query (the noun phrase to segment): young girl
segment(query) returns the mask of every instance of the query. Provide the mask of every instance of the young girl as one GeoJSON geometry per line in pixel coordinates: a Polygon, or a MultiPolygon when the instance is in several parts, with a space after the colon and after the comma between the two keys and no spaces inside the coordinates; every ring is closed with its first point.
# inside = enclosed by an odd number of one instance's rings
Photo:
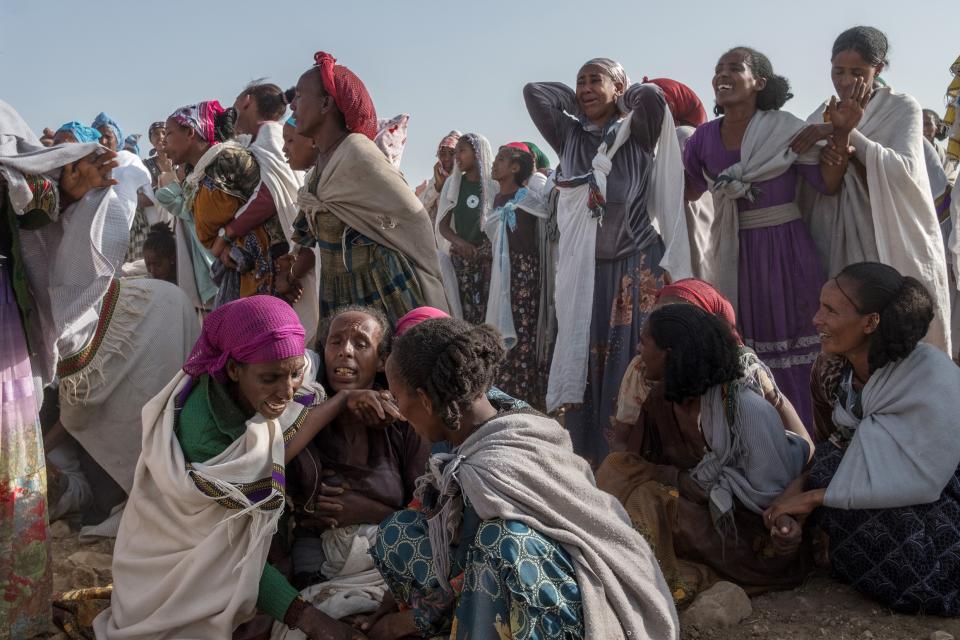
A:
{"type": "Polygon", "coordinates": [[[491,176],[492,155],[488,141],[481,135],[469,133],[461,137],[456,146],[456,164],[452,175],[445,182],[438,207],[437,226],[439,236],[450,245],[448,251],[456,276],[457,288],[447,285],[448,290],[457,289],[463,319],[478,325],[485,321],[491,271],[491,244],[483,230],[483,225],[489,215],[498,186],[491,176]]]}
{"type": "Polygon", "coordinates": [[[177,284],[176,254],[176,244],[175,237],[171,228],[168,224],[160,222],[151,226],[143,245],[143,257],[146,268],[151,278],[168,281],[173,284],[177,284]]]}
{"type": "Polygon", "coordinates": [[[492,275],[485,319],[500,330],[509,349],[506,359],[500,370],[499,383],[504,392],[515,397],[521,397],[535,407],[544,408],[546,368],[538,362],[537,335],[540,306],[541,269],[540,264],[538,218],[547,218],[547,212],[537,205],[538,199],[529,197],[525,186],[534,170],[534,156],[525,143],[511,143],[500,148],[492,166],[491,176],[500,186],[493,202],[494,208],[483,229],[492,242],[493,250],[492,275]]]}

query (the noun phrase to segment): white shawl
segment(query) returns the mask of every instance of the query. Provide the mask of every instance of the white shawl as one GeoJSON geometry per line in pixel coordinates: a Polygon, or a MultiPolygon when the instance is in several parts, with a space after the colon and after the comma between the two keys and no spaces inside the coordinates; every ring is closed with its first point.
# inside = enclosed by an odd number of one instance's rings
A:
{"type": "Polygon", "coordinates": [[[283,504],[282,480],[284,465],[284,435],[296,430],[308,409],[293,401],[279,419],[269,420],[257,415],[247,421],[246,433],[215,458],[188,466],[176,437],[176,400],[190,380],[183,371],[143,408],[143,452],[137,466],[133,488],[122,519],[113,557],[114,588],[110,606],[93,621],[97,640],[230,638],[235,628],[255,615],[260,580],[283,504]],[[266,497],[253,503],[247,493],[266,490],[266,497]]]}
{"type": "MultiPolygon", "coordinates": [[[[451,243],[440,233],[439,224],[446,216],[451,214],[458,202],[463,173],[455,160],[454,168],[445,181],[437,202],[437,213],[435,221],[435,233],[439,250],[438,255],[443,278],[443,283],[452,317],[463,318],[458,281],[450,256],[451,243]]],[[[467,134],[475,137],[481,147],[474,150],[475,160],[480,172],[481,192],[481,229],[485,225],[488,217],[493,208],[493,201],[499,190],[499,184],[491,178],[493,156],[489,141],[481,134],[467,134]]],[[[451,219],[451,228],[456,231],[454,221],[451,219]]]]}
{"type": "MultiPolygon", "coordinates": [[[[481,520],[501,519],[518,521],[561,545],[573,560],[585,618],[585,638],[609,640],[667,640],[679,638],[679,626],[672,596],[649,545],[631,524],[628,516],[616,498],[598,489],[589,464],[573,452],[568,432],[551,418],[530,412],[502,414],[481,426],[451,454],[432,455],[426,475],[418,481],[418,491],[429,485],[449,496],[456,486],[481,520]]],[[[449,551],[449,540],[435,540],[445,536],[447,517],[456,520],[456,495],[439,505],[441,511],[429,521],[429,530],[436,563],[438,550],[449,551]]]]}
{"type": "Polygon", "coordinates": [[[872,374],[861,392],[862,419],[858,419],[839,403],[834,407],[833,420],[836,425],[855,431],[853,438],[826,490],[824,506],[845,509],[878,509],[904,507],[936,501],[960,464],[960,422],[956,416],[955,400],[960,384],[960,370],[947,355],[930,345],[920,344],[903,360],[886,365],[872,374]]]}
{"type": "MultiPolygon", "coordinates": [[[[856,150],[856,158],[866,167],[867,183],[862,182],[853,166],[848,167],[841,192],[833,197],[813,192],[806,188],[803,210],[829,275],[834,276],[847,265],[863,261],[876,261],[892,266],[902,274],[915,277],[926,286],[934,300],[935,317],[925,340],[950,353],[950,311],[943,243],[925,166],[920,105],[911,96],[893,92],[888,86],[875,90],[858,127],[851,133],[850,142],[856,150]]],[[[811,123],[823,123],[824,104],[807,119],[811,123]]]]}
{"type": "MultiPolygon", "coordinates": [[[[557,294],[565,299],[556,301],[558,331],[548,383],[547,408],[551,412],[563,405],[582,403],[587,381],[591,314],[579,305],[592,304],[594,293],[596,238],[600,219],[593,217],[589,207],[590,187],[588,183],[572,187],[558,187],[557,224],[560,232],[557,294]]],[[[651,192],[648,207],[651,223],[661,236],[665,246],[665,254],[659,265],[675,279],[691,277],[690,253],[683,194],[683,170],[675,127],[669,109],[665,109],[651,174],[651,192]]],[[[621,120],[612,145],[601,142],[592,164],[592,171],[601,194],[606,196],[607,179],[613,167],[613,157],[630,136],[630,113],[621,120]]]]}
{"type": "Polygon", "coordinates": [[[704,174],[713,197],[713,216],[701,218],[697,222],[701,227],[694,230],[693,237],[702,239],[697,252],[703,256],[701,267],[702,278],[711,283],[737,308],[738,300],[739,211],[737,199],[751,197],[752,184],[773,179],[781,175],[798,161],[808,164],[818,163],[819,151],[816,147],[799,159],[789,146],[794,137],[806,127],[806,123],[790,113],[777,110],[757,110],[749,122],[741,144],[740,161],[723,170],[719,176],[704,174]]]}
{"type": "MultiPolygon", "coordinates": [[[[282,151],[283,144],[282,125],[276,122],[265,122],[260,127],[255,140],[250,144],[249,149],[256,159],[260,169],[261,183],[269,190],[276,208],[286,240],[291,243],[293,225],[299,212],[298,201],[298,193],[303,184],[303,173],[293,171],[287,163],[282,151]]],[[[306,343],[311,345],[316,335],[319,323],[319,288],[317,274],[319,263],[319,256],[315,250],[315,267],[301,279],[303,290],[301,298],[293,307],[306,331],[306,343]]],[[[240,217],[246,208],[237,211],[236,217],[240,217]]]]}

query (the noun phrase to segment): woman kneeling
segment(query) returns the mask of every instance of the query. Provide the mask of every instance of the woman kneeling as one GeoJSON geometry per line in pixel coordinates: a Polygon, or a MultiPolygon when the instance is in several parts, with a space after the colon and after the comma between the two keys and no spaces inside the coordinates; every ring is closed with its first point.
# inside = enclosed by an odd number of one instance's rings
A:
{"type": "Polygon", "coordinates": [[[652,545],[677,602],[683,604],[721,578],[733,581],[751,592],[794,586],[803,576],[801,555],[774,556],[770,537],[760,514],[805,467],[810,445],[799,435],[786,431],[776,408],[744,383],[737,342],[728,323],[690,304],[671,304],[652,312],[641,334],[641,353],[649,379],[658,381],[645,402],[632,439],[639,446],[636,452],[612,453],[598,472],[598,485],[622,500],[636,527],[652,545]]]}

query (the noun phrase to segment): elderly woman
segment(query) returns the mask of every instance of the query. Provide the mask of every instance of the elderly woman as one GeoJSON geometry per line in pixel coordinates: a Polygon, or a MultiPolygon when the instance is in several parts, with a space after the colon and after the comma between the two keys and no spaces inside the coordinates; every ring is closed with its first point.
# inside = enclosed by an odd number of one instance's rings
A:
{"type": "Polygon", "coordinates": [[[416,506],[393,515],[381,524],[371,554],[394,595],[366,626],[378,638],[426,637],[475,638],[677,638],[679,633],[674,606],[651,552],[614,499],[597,490],[588,464],[573,452],[568,434],[555,421],[530,410],[499,411],[486,396],[504,352],[501,335],[488,325],[475,326],[458,319],[434,319],[415,325],[399,338],[387,362],[386,371],[392,393],[414,429],[430,442],[448,442],[455,447],[453,454],[435,453],[418,485],[416,506]],[[407,609],[390,612],[394,597],[407,609]],[[570,515],[591,512],[589,520],[570,515]]]}
{"type": "Polygon", "coordinates": [[[800,541],[800,523],[808,517],[829,536],[829,559],[834,575],[886,606],[899,612],[960,616],[960,599],[956,588],[960,575],[955,559],[960,552],[960,539],[955,524],[960,516],[960,424],[956,417],[956,395],[960,385],[960,370],[943,351],[919,342],[929,329],[935,309],[930,294],[917,279],[903,276],[891,267],[875,263],[860,263],[849,266],[822,287],[819,310],[814,319],[824,351],[815,366],[811,382],[819,437],[828,439],[818,446],[809,474],[797,480],[764,514],[770,529],[788,547],[800,541]]]}
{"type": "Polygon", "coordinates": [[[222,306],[207,317],[201,335],[181,373],[144,410],[144,450],[114,551],[112,606],[94,621],[98,639],[165,637],[229,638],[237,626],[253,617],[257,608],[312,638],[352,638],[352,631],[306,603],[266,557],[284,502],[285,466],[315,435],[346,407],[369,401],[370,392],[345,390],[326,400],[322,388],[315,384],[317,364],[304,350],[304,330],[290,306],[275,297],[255,296],[222,306]]]}
{"type": "Polygon", "coordinates": [[[377,132],[377,119],[373,103],[360,78],[325,52],[315,54],[315,66],[300,76],[293,106],[298,134],[312,138],[320,154],[300,196],[300,212],[293,240],[296,259],[289,274],[296,281],[313,266],[313,253],[298,248],[318,246],[320,253],[320,319],[329,318],[336,309],[348,305],[374,306],[382,310],[392,324],[407,312],[424,304],[447,309],[429,216],[401,175],[373,142],[377,132]]]}
{"type": "MultiPolygon", "coordinates": [[[[663,283],[663,268],[670,267],[673,279],[689,275],[689,260],[678,259],[670,236],[661,237],[653,223],[654,185],[654,149],[664,139],[676,150],[674,166],[668,166],[669,153],[664,153],[663,169],[674,171],[664,184],[678,184],[683,179],[676,137],[662,91],[654,84],[631,85],[622,65],[612,60],[601,58],[588,61],[578,71],[575,90],[560,83],[532,83],[523,88],[527,109],[539,132],[560,157],[557,185],[560,189],[557,216],[560,233],[557,287],[578,304],[557,305],[558,332],[546,398],[549,411],[567,406],[565,426],[571,433],[576,451],[598,465],[608,452],[602,431],[609,424],[621,379],[635,351],[643,323],[652,306],[655,292],[663,283]]],[[[689,257],[689,245],[684,228],[678,249],[689,257]]],[[[660,220],[660,231],[665,234],[671,230],[660,220]]],[[[681,212],[682,201],[674,203],[681,212]]]]}
{"type": "Polygon", "coordinates": [[[616,496],[626,507],[636,528],[651,542],[677,603],[685,603],[720,579],[732,581],[754,592],[797,585],[804,574],[800,555],[771,557],[772,543],[760,513],[803,471],[811,445],[799,435],[786,431],[776,409],[744,381],[738,342],[726,321],[690,304],[673,304],[652,312],[641,336],[642,356],[649,379],[659,381],[647,399],[633,437],[634,451],[610,455],[598,473],[598,485],[616,496]]]}

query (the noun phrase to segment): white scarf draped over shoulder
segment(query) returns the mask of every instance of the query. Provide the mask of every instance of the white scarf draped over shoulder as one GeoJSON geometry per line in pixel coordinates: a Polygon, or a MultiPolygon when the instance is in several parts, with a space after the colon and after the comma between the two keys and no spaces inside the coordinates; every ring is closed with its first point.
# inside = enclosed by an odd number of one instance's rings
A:
{"type": "MultiPolygon", "coordinates": [[[[799,158],[790,148],[790,142],[806,127],[806,123],[790,113],[776,110],[758,110],[750,120],[741,144],[740,161],[723,170],[719,176],[704,175],[713,198],[713,216],[698,218],[690,236],[699,241],[695,251],[704,257],[701,266],[701,277],[715,286],[737,309],[738,303],[738,268],[740,216],[736,200],[741,198],[754,199],[753,183],[771,180],[781,175],[795,163],[817,164],[819,155],[818,146],[799,158]]],[[[773,225],[802,217],[796,204],[792,202],[785,205],[749,212],[754,216],[762,216],[773,225]]]]}
{"type": "MultiPolygon", "coordinates": [[[[593,215],[590,206],[590,185],[586,183],[570,187],[558,186],[557,223],[559,230],[559,256],[556,279],[558,292],[562,291],[566,303],[557,302],[557,335],[548,383],[547,407],[551,412],[563,405],[582,403],[587,381],[591,313],[580,306],[593,304],[596,263],[596,236],[600,219],[593,215]]],[[[651,174],[651,190],[648,207],[651,223],[662,238],[666,249],[660,265],[675,280],[692,276],[689,241],[683,193],[683,166],[673,118],[668,107],[664,111],[651,174]]],[[[620,122],[612,143],[601,142],[592,163],[592,174],[601,195],[606,198],[607,179],[612,169],[615,155],[631,135],[631,114],[627,114],[620,122]]]]}
{"type": "Polygon", "coordinates": [[[878,509],[904,507],[935,502],[960,465],[960,422],[957,418],[955,398],[960,387],[960,370],[946,354],[930,345],[920,343],[909,356],[874,371],[861,392],[862,419],[858,418],[839,403],[834,407],[833,422],[854,432],[853,438],[826,490],[824,506],[845,509],[878,509]]]}
{"type": "MultiPolygon", "coordinates": [[[[927,288],[934,300],[935,317],[925,340],[950,353],[950,307],[944,247],[926,168],[923,144],[921,107],[913,97],[883,87],[875,90],[858,127],[851,133],[850,142],[856,151],[856,157],[866,168],[867,182],[863,183],[853,165],[848,167],[840,194],[830,196],[813,192],[804,186],[802,206],[816,244],[830,276],[834,276],[847,265],[863,261],[876,261],[892,266],[902,274],[917,278],[927,288]]],[[[823,123],[824,104],[807,119],[811,123],[823,123]]]]}
{"type": "MultiPolygon", "coordinates": [[[[257,189],[266,187],[273,199],[285,238],[290,244],[293,231],[293,226],[299,212],[298,195],[303,183],[303,173],[290,168],[282,151],[283,145],[282,124],[271,121],[261,124],[256,137],[248,148],[256,159],[260,170],[261,184],[257,189]]],[[[303,291],[300,300],[292,305],[306,331],[305,340],[308,345],[314,341],[319,323],[319,287],[317,277],[317,268],[320,259],[315,250],[315,266],[301,280],[303,291]]],[[[237,219],[246,211],[246,206],[236,213],[237,219]]],[[[256,192],[250,200],[255,200],[256,192]]]]}
{"type": "MultiPolygon", "coordinates": [[[[443,276],[443,283],[452,316],[458,318],[463,317],[459,288],[459,282],[450,255],[451,244],[440,232],[440,222],[452,213],[458,202],[464,172],[460,169],[459,162],[455,161],[454,168],[445,181],[437,201],[437,212],[434,228],[438,249],[438,258],[443,276]]],[[[472,139],[475,161],[480,173],[481,199],[480,206],[480,225],[484,227],[493,209],[493,202],[499,191],[499,184],[491,178],[493,155],[488,139],[479,134],[465,134],[472,139]]],[[[456,232],[455,220],[451,220],[451,228],[456,232]]]]}
{"type": "MultiPolygon", "coordinates": [[[[143,408],[143,451],[135,472],[134,486],[122,517],[113,558],[114,588],[110,607],[96,618],[94,626],[98,640],[209,638],[230,638],[235,628],[255,615],[260,580],[284,501],[284,442],[298,430],[310,409],[294,400],[278,419],[266,419],[258,414],[246,422],[246,432],[220,454],[204,462],[187,463],[175,433],[177,417],[191,387],[191,379],[183,371],[143,408]]],[[[311,359],[312,364],[298,395],[315,393],[316,363],[311,359]]]]}
{"type": "Polygon", "coordinates": [[[679,627],[673,599],[649,545],[634,529],[618,499],[598,489],[589,464],[573,452],[569,435],[556,421],[532,411],[502,414],[478,428],[451,454],[432,455],[426,475],[418,481],[418,494],[429,486],[444,497],[428,526],[438,575],[447,575],[445,559],[451,542],[448,525],[462,516],[463,498],[469,503],[481,520],[501,519],[518,521],[561,545],[573,561],[582,598],[586,637],[607,640],[667,640],[679,638],[679,627]]]}

